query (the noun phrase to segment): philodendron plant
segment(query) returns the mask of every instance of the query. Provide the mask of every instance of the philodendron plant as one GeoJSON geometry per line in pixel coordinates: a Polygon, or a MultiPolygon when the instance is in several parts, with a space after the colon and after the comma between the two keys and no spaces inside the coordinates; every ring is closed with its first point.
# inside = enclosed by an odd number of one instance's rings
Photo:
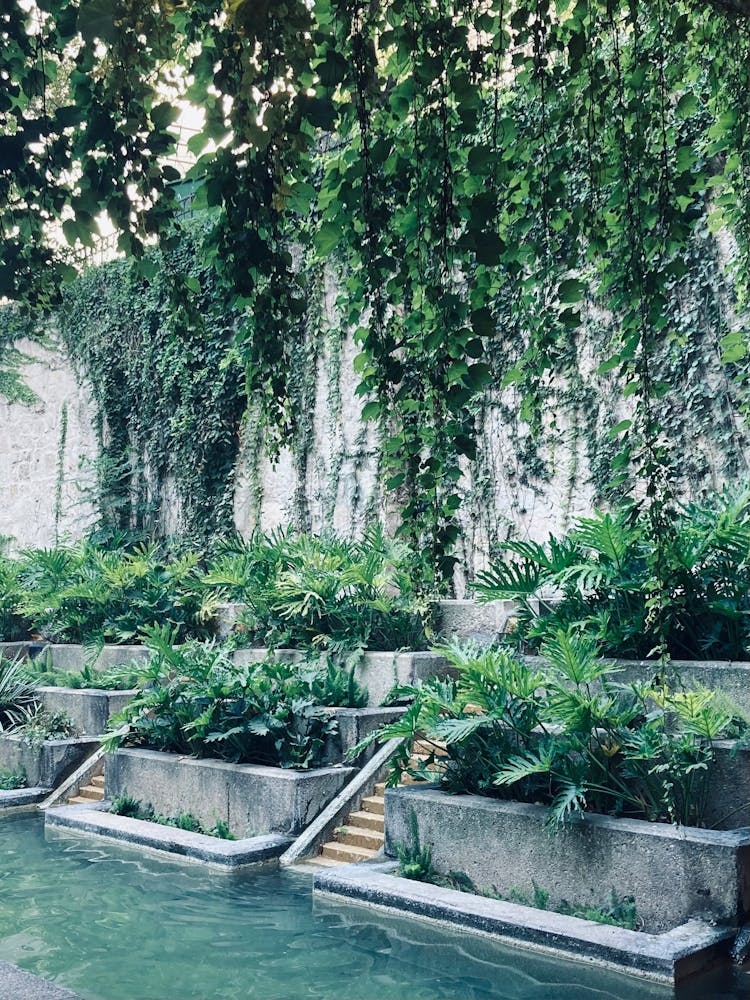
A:
{"type": "Polygon", "coordinates": [[[713,741],[726,735],[736,724],[731,711],[710,690],[672,690],[662,684],[619,684],[615,665],[598,657],[595,643],[587,637],[560,631],[542,646],[543,662],[530,667],[504,649],[452,644],[440,650],[455,668],[456,678],[431,679],[417,686],[398,688],[396,695],[413,699],[405,715],[362,742],[356,752],[375,739],[405,738],[405,743],[394,763],[390,781],[395,784],[406,770],[416,779],[440,780],[444,789],[536,803],[547,803],[552,824],[563,822],[575,813],[591,812],[700,826],[705,809],[710,768],[715,756],[713,741]],[[410,765],[411,746],[416,739],[432,743],[436,754],[414,768],[410,765]],[[440,771],[433,770],[439,754],[440,771]]]}

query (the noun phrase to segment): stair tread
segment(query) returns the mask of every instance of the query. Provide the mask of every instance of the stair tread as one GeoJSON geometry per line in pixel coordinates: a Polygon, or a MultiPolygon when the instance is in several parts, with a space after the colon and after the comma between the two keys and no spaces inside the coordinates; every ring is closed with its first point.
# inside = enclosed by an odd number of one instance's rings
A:
{"type": "Polygon", "coordinates": [[[349,814],[346,825],[352,827],[377,830],[382,831],[384,826],[384,817],[375,813],[363,811],[357,811],[349,814]]]}
{"type": "Polygon", "coordinates": [[[377,796],[369,796],[362,799],[361,806],[362,810],[366,812],[376,813],[382,815],[384,814],[384,798],[377,796]]]}
{"type": "Polygon", "coordinates": [[[306,859],[299,864],[312,868],[328,867],[338,867],[342,862],[338,860],[320,855],[316,857],[306,859]]]}
{"type": "Polygon", "coordinates": [[[79,788],[79,796],[91,800],[99,800],[103,799],[103,793],[101,788],[95,786],[87,785],[79,788]]]}
{"type": "Polygon", "coordinates": [[[322,856],[329,858],[338,859],[345,862],[349,861],[353,862],[367,860],[372,857],[378,852],[367,848],[358,847],[333,841],[325,844],[322,849],[322,856]]]}
{"type": "Polygon", "coordinates": [[[100,788],[104,788],[104,775],[94,775],[90,780],[90,785],[100,788]]]}
{"type": "Polygon", "coordinates": [[[92,800],[81,796],[72,796],[67,800],[67,804],[90,804],[92,800]]]}
{"type": "Polygon", "coordinates": [[[433,744],[425,741],[418,741],[413,742],[412,749],[412,754],[419,756],[428,756],[432,755],[438,757],[447,756],[447,750],[445,744],[437,743],[433,744]]]}
{"type": "Polygon", "coordinates": [[[353,846],[368,848],[378,851],[384,842],[384,835],[379,831],[369,830],[365,828],[344,824],[344,826],[336,831],[336,842],[353,846]]]}

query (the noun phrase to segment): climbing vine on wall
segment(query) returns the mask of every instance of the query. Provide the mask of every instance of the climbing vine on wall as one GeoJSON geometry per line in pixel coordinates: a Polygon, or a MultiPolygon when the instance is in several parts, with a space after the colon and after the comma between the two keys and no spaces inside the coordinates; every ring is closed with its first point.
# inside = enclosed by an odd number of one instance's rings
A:
{"type": "Polygon", "coordinates": [[[119,261],[88,270],[81,279],[67,287],[58,319],[64,344],[90,387],[98,410],[101,454],[97,497],[101,530],[183,535],[199,545],[211,545],[216,535],[229,531],[233,523],[233,481],[239,446],[240,427],[247,405],[244,370],[233,345],[238,318],[227,310],[212,274],[200,266],[198,248],[205,235],[205,225],[183,235],[178,247],[163,254],[152,252],[149,256],[161,275],[148,282],[126,262],[119,261]],[[169,274],[174,268],[185,274],[200,288],[195,292],[199,311],[190,323],[176,321],[169,292],[169,274]],[[170,482],[177,496],[180,515],[177,525],[164,521],[170,482]]]}
{"type": "MultiPolygon", "coordinates": [[[[183,337],[199,337],[205,281],[211,274],[236,320],[232,333],[250,397],[261,407],[271,451],[302,433],[305,401],[287,374],[306,347],[307,261],[337,252],[347,275],[345,325],[356,330],[364,418],[381,423],[385,480],[399,501],[403,530],[425,557],[420,571],[426,587],[450,581],[455,558],[464,470],[476,455],[480,403],[501,367],[502,387],[516,391],[530,457],[545,432],[567,431],[550,402],[559,391],[579,410],[587,387],[569,376],[586,355],[619,391],[605,489],[626,491],[647,508],[656,537],[668,533],[676,472],[669,426],[670,360],[689,331],[675,319],[695,234],[705,227],[734,241],[730,310],[738,321],[722,323],[709,378],[737,414],[748,408],[747,275],[750,271],[750,12],[743,0],[429,0],[274,0],[47,1],[11,4],[0,29],[12,94],[0,107],[3,263],[0,291],[32,303],[51,299],[67,265],[45,236],[56,220],[71,245],[89,242],[97,211],[107,211],[121,231],[121,247],[141,261],[144,299],[171,295],[183,337]],[[206,124],[194,141],[196,204],[210,210],[213,220],[199,248],[206,279],[196,282],[186,262],[162,276],[143,248],[147,235],[161,232],[165,255],[176,251],[170,167],[164,163],[175,108],[168,85],[204,110],[206,124]],[[69,86],[53,109],[48,100],[50,75],[66,75],[69,86]],[[587,339],[587,315],[605,312],[604,339],[587,339]],[[26,151],[25,169],[14,173],[4,161],[26,151]]],[[[113,459],[145,443],[137,428],[109,427],[102,426],[113,459]]],[[[694,363],[693,392],[707,370],[688,342],[694,363]]]]}

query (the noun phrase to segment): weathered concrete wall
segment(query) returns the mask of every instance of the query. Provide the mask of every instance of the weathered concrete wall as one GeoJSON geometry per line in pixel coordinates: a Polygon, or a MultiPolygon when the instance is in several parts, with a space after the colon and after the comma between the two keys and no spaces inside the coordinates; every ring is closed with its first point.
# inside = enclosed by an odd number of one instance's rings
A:
{"type": "Polygon", "coordinates": [[[28,787],[39,786],[53,789],[70,774],[91,754],[97,749],[99,742],[95,737],[45,741],[41,746],[32,746],[23,741],[20,736],[0,736],[0,768],[15,771],[22,769],[26,775],[28,787]]]}
{"type": "MultiPolygon", "coordinates": [[[[79,644],[47,644],[38,651],[32,651],[32,656],[43,659],[46,669],[67,672],[81,671],[89,661],[90,653],[87,648],[79,644]]],[[[91,665],[93,669],[100,670],[142,664],[151,658],[152,652],[147,647],[140,645],[126,645],[105,645],[94,659],[91,665]]]]}
{"type": "Polygon", "coordinates": [[[22,343],[20,347],[36,360],[23,369],[24,380],[39,400],[31,405],[9,404],[0,399],[0,536],[12,537],[14,547],[51,545],[57,537],[79,537],[91,525],[94,513],[84,494],[93,479],[91,465],[98,452],[94,423],[95,413],[88,388],[78,384],[70,365],[60,352],[22,343]]]}
{"type": "Polygon", "coordinates": [[[575,820],[554,833],[545,824],[548,813],[546,807],[493,800],[472,795],[452,796],[430,787],[387,789],[385,796],[386,854],[395,855],[396,845],[412,843],[412,814],[416,819],[421,843],[432,847],[433,862],[437,872],[464,871],[479,887],[495,888],[507,897],[515,890],[533,899],[535,885],[548,892],[552,909],[566,901],[574,905],[607,906],[613,889],[619,897],[633,895],[646,932],[664,932],[696,916],[731,925],[741,923],[750,909],[750,830],[715,831],[591,815],[575,820]]]}
{"type": "MultiPolygon", "coordinates": [[[[346,760],[347,753],[369,734],[397,720],[406,709],[400,708],[330,708],[330,713],[335,716],[338,726],[338,732],[326,741],[326,760],[333,763],[346,760]]],[[[379,746],[375,742],[358,757],[356,765],[361,766],[375,754],[379,746]]]]}
{"type": "Polygon", "coordinates": [[[83,735],[101,735],[106,731],[109,718],[122,710],[135,695],[136,690],[116,691],[51,687],[44,686],[37,689],[37,695],[46,710],[55,713],[62,712],[68,716],[77,731],[83,735]]]}
{"type": "Polygon", "coordinates": [[[272,832],[297,835],[309,824],[355,773],[354,769],[340,766],[301,771],[266,766],[234,764],[208,759],[202,760],[154,751],[126,749],[117,751],[107,758],[105,768],[106,798],[128,794],[169,816],[190,810],[204,825],[213,826],[219,819],[227,822],[232,833],[241,838],[272,832]]]}

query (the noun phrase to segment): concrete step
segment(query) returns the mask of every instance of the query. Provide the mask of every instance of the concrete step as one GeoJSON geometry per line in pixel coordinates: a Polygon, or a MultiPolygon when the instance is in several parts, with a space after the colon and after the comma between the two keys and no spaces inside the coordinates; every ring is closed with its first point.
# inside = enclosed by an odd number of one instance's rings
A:
{"type": "Polygon", "coordinates": [[[93,776],[90,780],[90,784],[94,786],[99,788],[104,789],[104,774],[93,776]]]}
{"type": "Polygon", "coordinates": [[[384,798],[381,796],[370,796],[362,799],[361,804],[361,809],[366,812],[373,813],[380,815],[384,815],[384,798]]]}
{"type": "Polygon", "coordinates": [[[79,796],[87,800],[100,801],[104,798],[103,788],[92,785],[87,785],[79,788],[78,791],[79,796]]]}
{"type": "Polygon", "coordinates": [[[321,868],[329,868],[338,867],[342,862],[331,858],[320,856],[306,859],[292,866],[296,870],[304,869],[312,872],[321,868]]]}
{"type": "Polygon", "coordinates": [[[72,796],[67,800],[66,804],[70,805],[85,804],[91,805],[92,799],[88,799],[81,796],[72,796]]]}
{"type": "Polygon", "coordinates": [[[322,853],[322,857],[331,859],[340,863],[349,863],[367,860],[371,858],[376,852],[374,850],[337,842],[330,842],[323,845],[322,853]]]}
{"type": "Polygon", "coordinates": [[[376,852],[382,848],[384,841],[384,834],[379,831],[369,830],[362,827],[352,826],[348,822],[336,830],[336,842],[342,844],[347,844],[352,846],[366,848],[376,852]]]}
{"type": "Polygon", "coordinates": [[[347,819],[346,825],[350,827],[355,826],[381,832],[384,830],[384,816],[370,812],[358,811],[350,814],[347,819]]]}
{"type": "Polygon", "coordinates": [[[376,796],[383,796],[385,791],[386,786],[386,782],[380,782],[375,785],[373,794],[376,796]]]}

